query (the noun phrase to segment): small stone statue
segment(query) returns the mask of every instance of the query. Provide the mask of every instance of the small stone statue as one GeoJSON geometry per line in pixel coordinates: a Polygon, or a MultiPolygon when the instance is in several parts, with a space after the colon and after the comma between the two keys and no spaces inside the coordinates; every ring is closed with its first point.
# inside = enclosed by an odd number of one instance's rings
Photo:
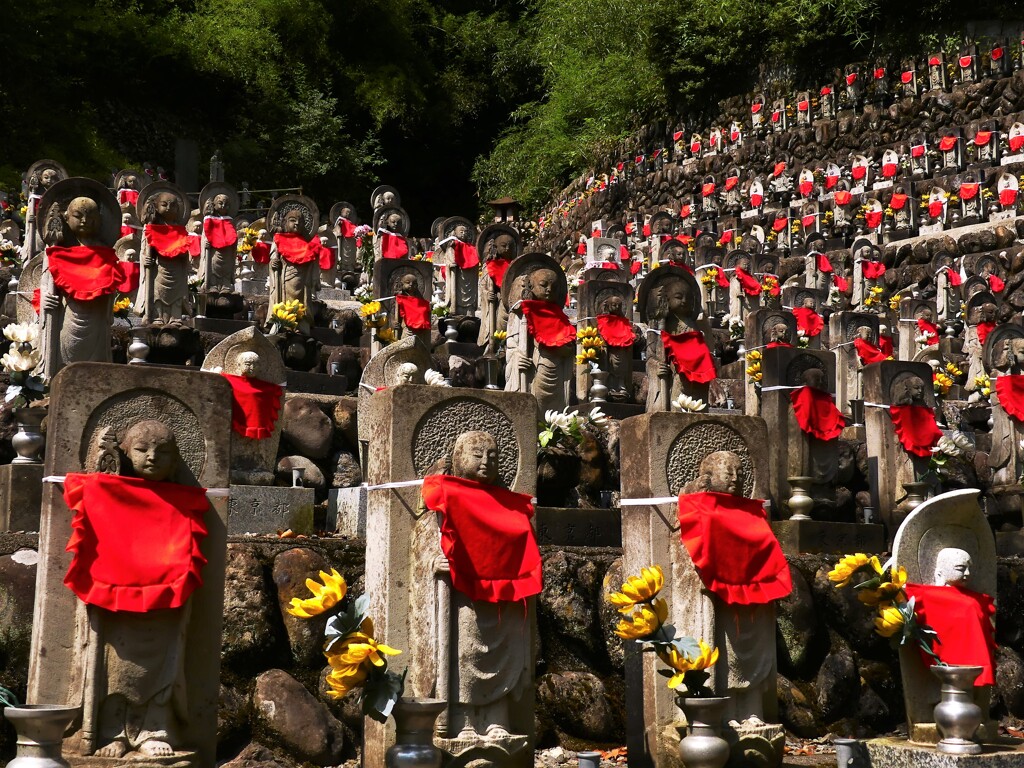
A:
{"type": "Polygon", "coordinates": [[[188,233],[185,224],[187,198],[172,185],[158,182],[150,185],[139,198],[139,205],[142,209],[141,218],[145,224],[142,263],[143,276],[136,308],[149,324],[180,324],[182,316],[192,313],[194,307],[189,281],[191,271],[188,233]]]}
{"type": "Polygon", "coordinates": [[[478,338],[478,344],[487,346],[487,351],[492,354],[499,344],[493,335],[497,331],[505,331],[508,319],[508,313],[501,301],[501,288],[506,271],[518,254],[519,244],[519,234],[514,228],[503,224],[495,224],[486,228],[481,232],[477,242],[478,253],[484,262],[480,275],[478,294],[482,321],[478,338]]]}
{"type": "Polygon", "coordinates": [[[291,300],[298,300],[309,309],[319,284],[319,241],[309,229],[302,209],[297,204],[281,208],[271,216],[271,228],[274,233],[270,256],[271,291],[269,299],[271,306],[291,300]]]}
{"type": "Polygon", "coordinates": [[[203,241],[199,274],[203,281],[202,290],[209,293],[229,293],[234,291],[235,272],[238,238],[233,218],[231,195],[226,190],[211,195],[207,198],[203,207],[203,241]]]}

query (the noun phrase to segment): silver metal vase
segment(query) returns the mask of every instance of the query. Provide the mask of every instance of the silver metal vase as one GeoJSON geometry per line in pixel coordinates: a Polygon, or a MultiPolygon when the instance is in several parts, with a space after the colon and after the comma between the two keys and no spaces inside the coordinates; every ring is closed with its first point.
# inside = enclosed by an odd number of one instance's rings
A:
{"type": "Polygon", "coordinates": [[[941,682],[941,698],[934,710],[934,717],[937,729],[942,737],[936,747],[937,751],[949,754],[981,754],[982,746],[973,739],[983,720],[983,713],[980,706],[974,701],[974,682],[982,671],[982,666],[935,665],[930,670],[941,682]]]}
{"type": "Polygon", "coordinates": [[[403,698],[395,704],[392,714],[396,727],[396,743],[386,751],[385,760],[386,768],[440,768],[443,754],[433,743],[435,722],[448,703],[444,700],[403,698]]]}
{"type": "Polygon", "coordinates": [[[681,733],[686,732],[679,745],[679,753],[685,768],[723,768],[730,755],[730,745],[719,734],[724,709],[728,701],[728,697],[680,697],[679,704],[686,716],[689,725],[688,729],[679,729],[681,733]]]}
{"type": "Polygon", "coordinates": [[[69,763],[63,760],[61,751],[64,732],[80,711],[80,707],[70,706],[27,705],[19,707],[8,707],[3,710],[4,717],[11,723],[17,733],[17,756],[8,764],[8,768],[69,768],[69,763]]]}

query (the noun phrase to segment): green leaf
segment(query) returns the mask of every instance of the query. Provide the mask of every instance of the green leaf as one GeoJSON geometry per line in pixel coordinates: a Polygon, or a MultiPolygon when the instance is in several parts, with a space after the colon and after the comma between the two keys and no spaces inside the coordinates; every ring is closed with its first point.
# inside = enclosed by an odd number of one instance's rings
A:
{"type": "Polygon", "coordinates": [[[327,641],[324,652],[330,652],[350,634],[358,629],[365,618],[369,607],[369,596],[364,594],[350,603],[348,607],[344,612],[334,615],[329,619],[325,628],[325,637],[327,641]]]}
{"type": "Polygon", "coordinates": [[[403,693],[406,670],[401,675],[388,671],[381,674],[372,674],[364,685],[362,699],[363,714],[379,722],[384,723],[390,715],[396,702],[403,693]]]}

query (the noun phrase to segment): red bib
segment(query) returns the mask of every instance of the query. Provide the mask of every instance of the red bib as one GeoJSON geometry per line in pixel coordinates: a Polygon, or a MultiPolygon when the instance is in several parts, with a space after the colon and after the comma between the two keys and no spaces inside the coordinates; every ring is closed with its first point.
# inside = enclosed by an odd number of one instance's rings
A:
{"type": "Polygon", "coordinates": [[[340,234],[339,236],[346,239],[350,239],[355,237],[355,231],[356,225],[352,222],[342,217],[339,217],[337,224],[340,234]]]}
{"type": "Polygon", "coordinates": [[[520,304],[523,316],[526,320],[530,335],[542,346],[549,347],[561,347],[574,342],[576,338],[576,331],[562,309],[553,303],[539,300],[523,300],[520,304]]]}
{"type": "Polygon", "coordinates": [[[848,289],[848,282],[846,278],[837,274],[833,274],[833,283],[837,289],[837,290],[844,294],[848,289]]]}
{"type": "Polygon", "coordinates": [[[666,357],[673,365],[677,373],[693,383],[708,383],[716,377],[715,366],[709,349],[701,331],[691,331],[675,335],[670,334],[666,331],[660,331],[666,357]]]}
{"type": "Polygon", "coordinates": [[[974,183],[962,183],[960,189],[960,196],[962,200],[969,200],[976,197],[980,188],[980,184],[976,182],[974,183]]]}
{"type": "Polygon", "coordinates": [[[766,518],[762,500],[745,498],[726,493],[705,492],[680,495],[678,515],[681,539],[706,588],[726,603],[743,605],[764,604],[787,596],[792,590],[791,577],[788,564],[766,518]]]}
{"type": "MultiPolygon", "coordinates": [[[[990,596],[954,586],[923,585],[908,583],[905,588],[908,596],[915,598],[915,615],[937,633],[932,648],[942,662],[952,665],[977,665],[983,668],[974,685],[994,685],[994,657],[996,646],[991,618],[995,613],[994,601],[990,596]]],[[[922,659],[929,668],[936,662],[922,652],[922,659]]]]}
{"type": "Polygon", "coordinates": [[[818,336],[822,331],[824,324],[822,317],[813,309],[804,307],[797,307],[792,310],[796,320],[798,329],[802,331],[806,337],[811,338],[818,336]]]}
{"type": "Polygon", "coordinates": [[[985,341],[989,333],[996,327],[996,322],[983,322],[976,325],[976,330],[978,337],[979,343],[984,344],[985,341]]]}
{"type": "Polygon", "coordinates": [[[834,194],[834,202],[840,206],[844,206],[850,203],[852,196],[852,192],[845,190],[837,190],[834,194]]]}
{"type": "Polygon", "coordinates": [[[890,207],[894,210],[902,210],[907,202],[908,198],[907,194],[895,193],[891,197],[889,203],[890,207]]]}
{"type": "Polygon", "coordinates": [[[939,149],[942,151],[949,151],[953,149],[956,145],[957,141],[957,137],[953,136],[947,136],[940,139],[939,144],[939,149]]]}
{"type": "Polygon", "coordinates": [[[795,418],[802,431],[818,439],[827,441],[838,439],[845,426],[845,419],[835,404],[833,397],[827,392],[808,386],[804,386],[790,392],[790,399],[793,406],[795,418]]]}
{"type": "Polygon", "coordinates": [[[382,258],[391,259],[398,259],[408,256],[409,250],[407,241],[405,237],[401,235],[392,234],[388,232],[381,232],[378,236],[381,240],[381,250],[382,258]]]}
{"type": "Polygon", "coordinates": [[[918,318],[916,322],[919,334],[927,336],[927,345],[938,344],[938,326],[922,318],[918,318]]]}
{"type": "Polygon", "coordinates": [[[1005,283],[1001,278],[994,274],[988,274],[987,280],[990,290],[994,293],[999,293],[1003,291],[1005,287],[1005,283]]]}
{"type": "Polygon", "coordinates": [[[453,244],[455,266],[461,269],[470,269],[479,265],[480,262],[477,250],[475,246],[457,239],[453,244]]]}
{"type": "Polygon", "coordinates": [[[237,244],[238,236],[231,219],[227,217],[215,217],[211,216],[205,218],[203,222],[203,229],[207,240],[214,249],[221,249],[237,244]]]}
{"type": "Polygon", "coordinates": [[[1000,405],[1006,413],[1016,420],[1024,423],[1024,375],[999,375],[995,380],[995,387],[1000,405]]]}
{"type": "Polygon", "coordinates": [[[53,279],[55,287],[76,300],[92,300],[116,292],[129,293],[138,287],[139,268],[137,263],[119,261],[113,248],[101,246],[56,246],[48,246],[46,250],[48,269],[53,279]]]}
{"type": "Polygon", "coordinates": [[[431,310],[430,303],[422,297],[399,294],[395,296],[399,315],[408,328],[415,331],[427,330],[431,328],[431,310]]]}
{"type": "Polygon", "coordinates": [[[279,253],[284,260],[294,265],[303,265],[319,259],[321,243],[317,237],[307,241],[300,233],[276,233],[273,239],[279,253]]]}
{"type": "Polygon", "coordinates": [[[229,382],[233,393],[232,416],[232,427],[235,432],[244,437],[252,439],[265,439],[271,437],[279,415],[283,388],[279,385],[257,379],[223,373],[224,378],[229,382]]]}
{"type": "Polygon", "coordinates": [[[118,204],[122,206],[127,204],[133,207],[136,205],[140,194],[139,190],[124,188],[118,190],[118,204]]]}
{"type": "Polygon", "coordinates": [[[200,550],[200,544],[207,534],[204,516],[209,506],[204,489],[167,482],[152,482],[137,478],[92,473],[88,474],[68,474],[65,480],[64,498],[73,515],[71,536],[66,549],[74,555],[64,583],[85,603],[113,611],[141,612],[181,607],[202,581],[201,571],[207,560],[200,550]]]}
{"type": "Polygon", "coordinates": [[[427,508],[437,511],[440,517],[441,547],[449,563],[453,588],[475,600],[488,602],[517,601],[540,593],[542,586],[542,562],[532,525],[533,507],[529,496],[484,483],[447,475],[430,475],[423,480],[422,497],[427,508]]]}
{"type": "Polygon", "coordinates": [[[886,268],[884,264],[880,262],[867,261],[862,263],[862,273],[864,278],[876,280],[882,277],[886,273],[886,268]]]}
{"type": "Polygon", "coordinates": [[[918,405],[891,405],[889,411],[897,436],[906,451],[920,457],[931,457],[932,449],[937,443],[943,434],[936,424],[934,414],[930,407],[918,405]]]}
{"type": "Polygon", "coordinates": [[[149,246],[156,250],[157,254],[164,258],[175,258],[189,253],[190,247],[189,234],[184,226],[176,225],[169,225],[147,224],[144,229],[145,236],[149,246]]]}
{"type": "Polygon", "coordinates": [[[258,264],[267,264],[270,260],[270,246],[266,242],[258,241],[253,246],[250,252],[250,254],[254,262],[258,264]]]}
{"type": "Polygon", "coordinates": [[[880,226],[884,212],[881,210],[876,210],[872,211],[870,210],[865,213],[865,224],[870,229],[874,229],[880,226]]]}
{"type": "Polygon", "coordinates": [[[866,340],[858,337],[854,341],[854,346],[862,365],[885,361],[888,356],[880,347],[877,347],[866,340]]]}
{"type": "Polygon", "coordinates": [[[490,259],[485,263],[485,267],[495,286],[499,289],[501,288],[503,279],[511,262],[508,259],[490,259]]]}
{"type": "Polygon", "coordinates": [[[821,252],[816,255],[816,267],[818,271],[825,273],[833,273],[833,268],[827,256],[821,252]]]}
{"type": "Polygon", "coordinates": [[[634,336],[632,324],[626,317],[610,314],[601,314],[596,317],[598,331],[601,337],[609,347],[620,348],[632,347],[634,340],[634,336]]]}
{"type": "Polygon", "coordinates": [[[740,267],[735,268],[735,275],[741,286],[744,293],[750,296],[756,296],[760,295],[762,289],[759,281],[740,267]]]}
{"type": "Polygon", "coordinates": [[[941,218],[944,212],[944,201],[931,201],[928,205],[928,213],[931,218],[941,218]]]}
{"type": "Polygon", "coordinates": [[[1001,205],[1005,207],[1010,207],[1016,204],[1018,194],[1018,190],[1010,188],[999,191],[999,200],[1001,205]]]}

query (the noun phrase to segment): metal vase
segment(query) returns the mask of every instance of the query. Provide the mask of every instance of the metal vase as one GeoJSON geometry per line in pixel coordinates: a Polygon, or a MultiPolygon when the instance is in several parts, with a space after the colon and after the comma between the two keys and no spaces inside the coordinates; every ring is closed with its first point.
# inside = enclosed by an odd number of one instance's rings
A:
{"type": "Polygon", "coordinates": [[[392,713],[396,727],[396,743],[386,751],[385,760],[386,768],[440,768],[443,756],[441,750],[434,746],[433,741],[436,720],[447,705],[445,700],[429,699],[401,698],[395,705],[392,713]]]}
{"type": "Polygon", "coordinates": [[[790,520],[812,520],[810,514],[814,506],[814,498],[809,494],[814,482],[814,477],[802,476],[797,476],[787,478],[791,489],[791,497],[787,500],[790,513],[790,520]]]}
{"type": "Polygon", "coordinates": [[[592,384],[589,391],[589,398],[591,402],[605,402],[608,394],[608,388],[605,383],[608,380],[609,372],[596,368],[591,371],[592,384]]]}
{"type": "Polygon", "coordinates": [[[67,706],[26,705],[19,707],[8,707],[3,710],[4,717],[11,723],[17,733],[17,751],[15,759],[8,763],[8,768],[69,768],[69,763],[62,759],[61,751],[63,736],[67,728],[80,711],[80,707],[67,706]]]}
{"type": "MultiPolygon", "coordinates": [[[[724,709],[728,701],[728,697],[681,697],[680,704],[689,724],[688,729],[679,745],[679,753],[685,768],[723,768],[730,756],[730,745],[719,734],[724,709]]],[[[681,735],[687,729],[679,728],[681,735]]]]}
{"type": "Polygon", "coordinates": [[[980,706],[974,700],[974,682],[982,671],[982,666],[936,665],[931,668],[932,673],[941,681],[941,698],[934,710],[934,717],[937,728],[942,738],[936,746],[937,751],[949,754],[981,754],[982,746],[973,739],[983,720],[983,713],[980,706]]]}
{"type": "Polygon", "coordinates": [[[41,454],[45,446],[45,438],[41,431],[41,424],[47,413],[47,408],[39,406],[26,406],[15,410],[13,414],[16,422],[17,430],[11,441],[17,455],[12,464],[38,464],[42,461],[41,454]]]}

